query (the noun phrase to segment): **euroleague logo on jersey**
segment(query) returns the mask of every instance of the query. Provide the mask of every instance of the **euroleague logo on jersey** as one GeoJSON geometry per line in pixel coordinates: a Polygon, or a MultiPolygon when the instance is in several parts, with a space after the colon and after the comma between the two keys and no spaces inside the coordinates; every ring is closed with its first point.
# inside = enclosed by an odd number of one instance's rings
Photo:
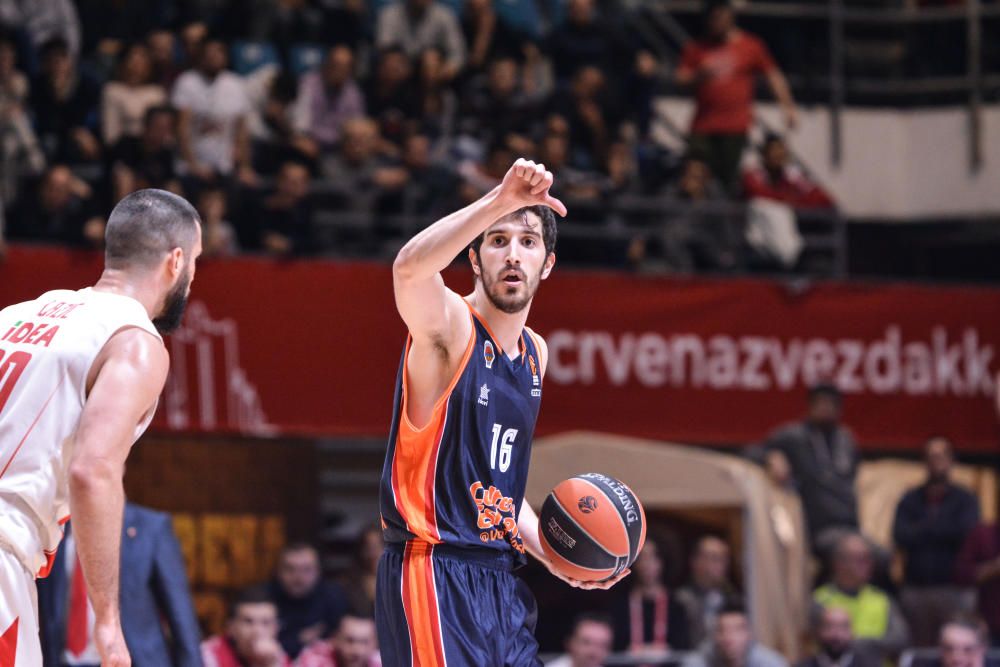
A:
{"type": "Polygon", "coordinates": [[[592,513],[597,507],[597,500],[592,496],[588,495],[580,498],[578,502],[578,506],[581,511],[586,514],[592,513]]]}
{"type": "Polygon", "coordinates": [[[495,359],[495,352],[493,344],[488,340],[484,342],[483,352],[485,364],[487,369],[491,369],[495,359]]]}

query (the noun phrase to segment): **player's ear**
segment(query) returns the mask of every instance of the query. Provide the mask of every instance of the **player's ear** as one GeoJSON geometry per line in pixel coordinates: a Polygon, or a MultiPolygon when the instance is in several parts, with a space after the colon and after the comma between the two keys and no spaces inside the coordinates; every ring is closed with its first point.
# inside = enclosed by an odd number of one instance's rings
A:
{"type": "Polygon", "coordinates": [[[175,277],[181,273],[184,266],[184,252],[182,248],[177,247],[170,251],[168,262],[168,269],[172,278],[175,277]]]}
{"type": "Polygon", "coordinates": [[[554,252],[550,252],[546,257],[543,266],[542,274],[541,275],[541,279],[544,280],[548,278],[552,271],[556,262],[556,256],[554,252]]]}
{"type": "Polygon", "coordinates": [[[471,265],[475,276],[480,277],[481,270],[479,264],[477,254],[474,248],[470,247],[468,251],[468,255],[469,259],[471,265]]]}

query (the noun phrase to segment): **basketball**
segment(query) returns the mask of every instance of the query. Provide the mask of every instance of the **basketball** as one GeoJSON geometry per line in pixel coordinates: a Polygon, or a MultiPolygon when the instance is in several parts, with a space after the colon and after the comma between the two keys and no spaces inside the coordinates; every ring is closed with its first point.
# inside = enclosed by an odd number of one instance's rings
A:
{"type": "Polygon", "coordinates": [[[555,569],[564,576],[582,581],[592,582],[613,578],[632,565],[643,547],[646,531],[645,515],[641,503],[629,487],[617,479],[598,473],[586,473],[565,480],[556,486],[545,500],[540,513],[539,536],[543,550],[555,569]]]}

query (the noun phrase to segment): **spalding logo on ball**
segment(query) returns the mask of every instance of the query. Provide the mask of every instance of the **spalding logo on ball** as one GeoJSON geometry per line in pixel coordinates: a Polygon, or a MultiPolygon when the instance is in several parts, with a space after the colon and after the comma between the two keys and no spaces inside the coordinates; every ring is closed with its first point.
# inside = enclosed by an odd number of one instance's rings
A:
{"type": "Polygon", "coordinates": [[[543,550],[555,569],[565,576],[582,581],[601,581],[615,577],[633,564],[644,544],[646,529],[645,515],[641,504],[629,487],[615,478],[598,473],[587,473],[572,477],[558,484],[544,501],[540,514],[539,535],[543,550]]]}

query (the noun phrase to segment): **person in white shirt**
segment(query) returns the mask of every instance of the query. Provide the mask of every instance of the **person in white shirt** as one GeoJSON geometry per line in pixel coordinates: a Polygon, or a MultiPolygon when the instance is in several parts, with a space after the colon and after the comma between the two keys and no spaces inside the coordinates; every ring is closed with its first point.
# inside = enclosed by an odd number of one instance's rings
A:
{"type": "Polygon", "coordinates": [[[251,110],[242,78],[227,70],[228,58],[225,43],[213,38],[208,38],[201,44],[197,67],[182,73],[174,85],[171,102],[179,110],[178,129],[182,161],[181,171],[204,181],[213,181],[220,175],[227,176],[234,172],[247,179],[251,179],[248,115],[251,110]]]}
{"type": "Polygon", "coordinates": [[[577,617],[572,632],[566,642],[566,653],[553,661],[546,663],[546,667],[601,667],[607,659],[611,652],[613,639],[613,628],[611,619],[605,615],[584,613],[577,617]]]}

